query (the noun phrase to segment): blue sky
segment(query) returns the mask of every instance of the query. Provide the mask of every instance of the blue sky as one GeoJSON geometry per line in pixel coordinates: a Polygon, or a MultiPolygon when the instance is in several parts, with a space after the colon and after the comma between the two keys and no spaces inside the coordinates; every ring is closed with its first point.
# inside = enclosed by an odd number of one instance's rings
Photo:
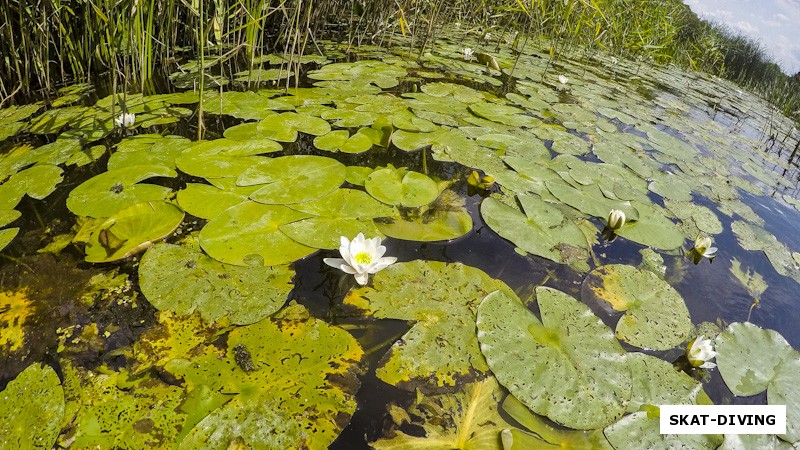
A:
{"type": "Polygon", "coordinates": [[[759,40],[770,53],[785,73],[792,75],[800,71],[800,0],[683,0],[701,18],[719,23],[726,24],[735,30],[759,40]]]}

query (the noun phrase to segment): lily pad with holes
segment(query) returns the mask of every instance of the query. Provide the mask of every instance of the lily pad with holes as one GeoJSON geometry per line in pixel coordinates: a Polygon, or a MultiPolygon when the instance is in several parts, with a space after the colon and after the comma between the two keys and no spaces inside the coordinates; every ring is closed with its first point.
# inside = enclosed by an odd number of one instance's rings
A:
{"type": "Polygon", "coordinates": [[[627,412],[635,412],[648,405],[652,406],[690,404],[712,404],[701,384],[686,374],[675,369],[672,363],[643,353],[629,353],[628,358],[633,378],[632,391],[632,396],[627,408],[627,412]]]}
{"type": "Polygon", "coordinates": [[[233,445],[246,445],[255,448],[305,448],[311,450],[325,450],[346,425],[356,408],[355,392],[358,388],[358,363],[364,354],[357,341],[346,331],[311,317],[301,305],[291,305],[279,314],[251,325],[236,328],[229,334],[225,345],[221,349],[209,344],[198,349],[197,355],[188,359],[177,358],[167,362],[164,367],[172,375],[184,380],[189,390],[206,389],[210,392],[230,395],[230,399],[216,407],[209,407],[206,415],[199,420],[180,442],[180,448],[229,448],[233,445]]]}
{"type": "Polygon", "coordinates": [[[519,302],[514,293],[501,281],[493,279],[478,269],[457,263],[449,264],[440,262],[415,260],[410,262],[394,264],[376,274],[371,285],[351,290],[344,299],[345,304],[352,305],[379,319],[397,319],[417,322],[402,338],[394,343],[381,360],[376,372],[378,378],[390,384],[411,390],[418,388],[426,392],[440,391],[454,386],[461,381],[468,381],[487,371],[488,367],[479,349],[475,331],[475,311],[479,302],[487,293],[499,290],[519,302]]]}
{"type": "Polygon", "coordinates": [[[431,395],[418,397],[411,406],[402,408],[415,418],[412,424],[421,428],[425,435],[407,434],[398,426],[392,437],[381,439],[370,444],[375,450],[396,450],[400,449],[415,450],[460,449],[504,450],[498,434],[510,425],[499,413],[498,406],[503,395],[503,389],[492,376],[481,381],[465,385],[462,390],[454,394],[431,395]]]}
{"type": "Polygon", "coordinates": [[[78,186],[70,192],[66,202],[68,208],[76,215],[93,217],[97,218],[108,217],[118,211],[137,203],[152,201],[159,201],[165,199],[172,190],[166,187],[139,182],[152,177],[173,177],[177,175],[175,171],[167,167],[154,165],[137,165],[109,171],[96,175],[78,186]]]}
{"type": "Polygon", "coordinates": [[[604,434],[616,450],[663,449],[708,450],[715,450],[722,442],[722,435],[710,434],[685,434],[679,435],[661,434],[659,417],[651,417],[648,412],[641,411],[625,416],[619,421],[604,428],[604,434]]]}
{"type": "Polygon", "coordinates": [[[134,204],[118,211],[98,224],[89,235],[88,242],[85,250],[87,262],[109,262],[123,259],[143,251],[155,243],[161,240],[173,232],[183,220],[184,214],[182,210],[173,204],[161,201],[153,201],[134,204]]]}
{"type": "Polygon", "coordinates": [[[319,136],[328,133],[331,129],[329,123],[325,120],[318,117],[290,112],[286,112],[279,114],[271,115],[259,122],[258,127],[258,131],[262,133],[262,138],[270,139],[280,142],[293,142],[297,140],[298,132],[302,132],[310,135],[319,136]]]}
{"type": "Polygon", "coordinates": [[[64,390],[67,401],[66,408],[72,418],[67,434],[72,446],[79,448],[110,448],[131,449],[170,446],[174,444],[180,430],[186,424],[187,414],[179,410],[185,396],[185,389],[162,382],[152,375],[146,374],[134,380],[129,379],[126,372],[116,372],[105,367],[96,372],[76,367],[67,361],[61,363],[64,375],[64,390]]]}
{"type": "Polygon", "coordinates": [[[0,449],[50,449],[54,446],[60,431],[65,408],[64,394],[58,375],[50,366],[43,366],[38,363],[33,363],[7,384],[4,390],[0,392],[0,435],[4,436],[0,449]]]}
{"type": "Polygon", "coordinates": [[[578,226],[556,207],[533,196],[517,195],[523,211],[507,205],[493,198],[486,198],[481,205],[481,215],[488,226],[502,237],[510,241],[523,251],[561,263],[567,263],[571,260],[588,258],[588,245],[586,237],[578,226]]]}
{"type": "Polygon", "coordinates": [[[140,287],[145,297],[156,309],[173,311],[180,315],[188,315],[197,310],[205,320],[212,322],[225,318],[236,324],[250,324],[266,318],[283,306],[293,286],[292,279],[294,272],[285,266],[257,267],[242,267],[223,264],[198,251],[171,244],[158,244],[148,250],[142,258],[138,270],[140,287]]]}
{"type": "Polygon", "coordinates": [[[316,137],[313,142],[314,146],[320,150],[333,151],[340,151],[344,153],[362,153],[368,150],[372,147],[373,143],[372,139],[366,134],[358,132],[351,136],[348,130],[334,130],[324,135],[316,137]]]}
{"type": "Polygon", "coordinates": [[[668,350],[684,342],[694,330],[688,310],[680,294],[666,282],[652,272],[625,265],[613,264],[598,267],[589,274],[583,282],[582,295],[585,301],[592,299],[616,311],[625,312],[616,325],[616,334],[618,338],[632,345],[642,348],[660,350],[668,350]]]}
{"type": "Polygon", "coordinates": [[[240,266],[257,265],[270,266],[288,264],[318,250],[298,243],[279,230],[280,226],[310,217],[310,215],[279,205],[268,205],[247,201],[226,210],[208,222],[200,232],[199,238],[202,249],[211,257],[221,262],[240,266]]]}
{"type": "Polygon", "coordinates": [[[389,205],[394,205],[408,207],[418,207],[426,205],[432,202],[438,197],[440,192],[437,183],[426,175],[402,168],[389,167],[373,171],[367,177],[364,185],[368,193],[378,200],[389,205]]]}
{"type": "Polygon", "coordinates": [[[241,186],[262,185],[250,195],[250,199],[260,203],[271,204],[286,204],[301,203],[322,197],[336,190],[344,182],[346,175],[346,166],[334,159],[322,156],[302,155],[293,155],[266,160],[259,166],[244,172],[237,177],[237,184],[241,186]]]}
{"type": "Polygon", "coordinates": [[[540,416],[534,414],[523,404],[512,395],[507,395],[502,404],[502,409],[526,429],[511,428],[504,431],[501,437],[504,445],[504,450],[553,449],[592,450],[613,450],[601,430],[581,431],[557,429],[540,416]]]}
{"type": "Polygon", "coordinates": [[[611,331],[583,304],[563,292],[544,287],[537,287],[536,294],[542,318],[541,322],[523,305],[504,292],[495,292],[487,296],[480,304],[477,315],[478,337],[483,355],[499,382],[532,411],[571,428],[592,429],[608,425],[622,416],[631,397],[632,377],[625,353],[611,331]]]}

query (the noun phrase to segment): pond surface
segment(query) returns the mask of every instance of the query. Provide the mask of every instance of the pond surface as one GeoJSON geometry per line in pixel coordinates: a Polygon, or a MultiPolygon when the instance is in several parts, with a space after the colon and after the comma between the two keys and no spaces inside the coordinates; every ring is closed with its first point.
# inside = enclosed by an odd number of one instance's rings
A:
{"type": "MultiPolygon", "coordinates": [[[[0,246],[4,246],[0,278],[0,386],[5,388],[0,430],[20,442],[36,441],[45,447],[226,447],[237,444],[273,448],[428,448],[436,442],[455,448],[530,448],[545,442],[603,448],[672,447],[717,448],[722,436],[662,437],[646,408],[670,403],[786,403],[790,423],[785,442],[800,441],[800,401],[796,392],[800,313],[794,293],[800,280],[800,218],[795,157],[800,137],[791,123],[760,99],[721,79],[599,55],[549,60],[544,42],[513,50],[501,41],[439,40],[429,53],[411,55],[401,37],[394,46],[351,49],[345,44],[321,42],[325,55],[301,59],[299,87],[274,88],[286,75],[287,61],[277,54],[262,58],[262,68],[208,81],[226,86],[203,94],[204,141],[196,141],[199,93],[183,90],[198,78],[196,62],[170,77],[174,93],[99,97],[90,85],[69,86],[49,102],[1,110],[0,246]],[[340,237],[353,238],[379,236],[396,263],[371,276],[366,287],[322,259],[339,257],[340,237]],[[701,334],[717,346],[717,368],[696,369],[685,356],[686,345],[701,334]],[[719,251],[705,259],[692,247],[706,236],[719,251]],[[624,211],[626,223],[613,231],[606,226],[610,210],[624,211]]],[[[777,444],[776,437],[767,436],[749,445],[777,444]]]]}

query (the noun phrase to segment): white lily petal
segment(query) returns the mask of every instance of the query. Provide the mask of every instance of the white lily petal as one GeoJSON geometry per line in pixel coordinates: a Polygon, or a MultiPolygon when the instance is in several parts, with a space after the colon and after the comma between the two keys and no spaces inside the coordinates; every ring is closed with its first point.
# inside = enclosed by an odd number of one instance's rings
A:
{"type": "Polygon", "coordinates": [[[717,366],[715,363],[711,362],[706,362],[698,367],[706,369],[712,369],[716,367],[717,366]]]}
{"type": "Polygon", "coordinates": [[[381,270],[382,270],[390,265],[395,263],[397,261],[397,257],[383,257],[378,260],[373,266],[374,267],[369,268],[368,273],[374,274],[381,270]]]}
{"type": "Polygon", "coordinates": [[[346,264],[346,260],[339,258],[325,258],[324,257],[323,262],[328,265],[335,268],[340,268],[341,265],[346,264]]]}
{"type": "Polygon", "coordinates": [[[357,273],[356,275],[355,273],[355,278],[358,284],[363,286],[367,284],[369,276],[369,274],[365,273],[357,273]]]}

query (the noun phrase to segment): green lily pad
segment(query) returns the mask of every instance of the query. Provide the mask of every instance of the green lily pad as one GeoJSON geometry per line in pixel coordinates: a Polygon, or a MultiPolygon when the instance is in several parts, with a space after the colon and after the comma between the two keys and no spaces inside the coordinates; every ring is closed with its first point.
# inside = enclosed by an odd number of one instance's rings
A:
{"type": "Polygon", "coordinates": [[[172,233],[182,222],[184,215],[183,211],[173,204],[161,201],[154,201],[134,204],[118,211],[97,225],[90,234],[86,248],[86,262],[107,262],[114,261],[128,257],[145,250],[152,245],[172,233]]]}
{"type": "Polygon", "coordinates": [[[571,428],[590,429],[606,426],[621,417],[631,396],[632,377],[624,351],[610,330],[583,304],[564,293],[550,288],[538,287],[536,293],[542,319],[542,323],[523,305],[504,292],[495,292],[487,296],[480,304],[477,315],[478,338],[487,363],[499,381],[519,400],[533,411],[571,428]]]}
{"type": "Polygon", "coordinates": [[[57,166],[49,164],[38,164],[14,174],[0,186],[0,208],[7,209],[13,209],[26,194],[30,197],[36,199],[43,199],[53,192],[57,186],[63,179],[63,170],[57,166]]]}
{"type": "Polygon", "coordinates": [[[218,187],[205,184],[193,183],[187,183],[186,188],[178,191],[177,196],[178,205],[186,212],[200,218],[211,219],[222,213],[226,209],[244,202],[248,200],[250,194],[258,188],[257,186],[251,187],[240,187],[234,186],[229,189],[222,189],[218,187]]]}
{"type": "Polygon", "coordinates": [[[780,334],[772,330],[762,328],[748,322],[732,324],[719,335],[716,341],[717,356],[716,361],[721,375],[726,384],[735,395],[742,396],[754,395],[764,391],[776,377],[779,370],[784,362],[798,357],[797,353],[780,334]]]}
{"type": "Polygon", "coordinates": [[[643,353],[629,353],[628,358],[633,379],[631,400],[628,404],[627,412],[635,412],[646,406],[693,404],[709,404],[710,402],[701,384],[683,372],[677,371],[671,363],[643,353]]]}
{"type": "Polygon", "coordinates": [[[21,217],[21,213],[19,211],[11,209],[4,210],[0,210],[0,227],[4,227],[11,223],[20,217],[21,217]]]}
{"type": "Polygon", "coordinates": [[[309,72],[308,77],[314,80],[333,81],[348,81],[350,85],[363,85],[374,84],[379,87],[385,89],[394,87],[399,84],[398,78],[406,75],[406,70],[400,67],[388,64],[382,61],[368,60],[361,60],[354,62],[347,62],[328,64],[317,70],[309,72]]]}
{"type": "Polygon", "coordinates": [[[630,221],[638,218],[636,211],[631,205],[630,202],[612,199],[605,196],[598,185],[592,184],[585,186],[580,190],[563,182],[551,181],[546,181],[545,183],[548,190],[560,201],[586,214],[596,217],[606,218],[612,209],[616,209],[623,210],[630,221]]]}
{"type": "Polygon", "coordinates": [[[258,156],[235,156],[223,154],[214,154],[208,155],[203,153],[203,151],[195,147],[183,152],[175,161],[178,169],[187,174],[208,179],[231,177],[237,177],[241,174],[249,169],[255,168],[268,163],[270,159],[258,156]]]}
{"type": "Polygon", "coordinates": [[[504,444],[504,450],[549,449],[592,450],[613,450],[601,430],[579,431],[558,429],[549,424],[539,416],[535,415],[523,404],[512,395],[507,395],[501,408],[530,432],[514,428],[503,431],[502,440],[504,444]]]}
{"type": "Polygon", "coordinates": [[[393,216],[397,213],[395,209],[379,201],[363,191],[352,189],[341,188],[334,191],[330,194],[315,200],[290,205],[289,207],[295,210],[313,215],[337,218],[358,219],[369,219],[393,216]]]}
{"type": "Polygon", "coordinates": [[[663,250],[672,250],[680,247],[683,243],[685,238],[676,224],[669,219],[665,214],[666,210],[654,204],[646,204],[638,202],[632,204],[638,212],[638,221],[627,224],[615,232],[618,235],[635,242],[663,250]]]}
{"type": "Polygon", "coordinates": [[[408,207],[418,207],[426,205],[434,201],[440,194],[438,186],[431,178],[423,174],[402,168],[388,167],[376,170],[368,175],[364,185],[368,193],[377,199],[387,204],[408,207]]]}
{"type": "Polygon", "coordinates": [[[258,129],[262,134],[262,138],[271,139],[280,142],[293,142],[297,140],[298,132],[319,136],[328,133],[331,129],[329,123],[321,118],[303,114],[299,114],[292,112],[271,115],[259,122],[258,129]]]}
{"type": "Polygon", "coordinates": [[[238,444],[259,448],[305,448],[311,450],[325,450],[348,422],[356,407],[355,392],[358,388],[357,365],[363,354],[356,340],[346,331],[309,316],[303,306],[291,305],[279,314],[254,324],[234,329],[228,336],[226,349],[221,350],[212,345],[204,346],[192,359],[173,359],[165,364],[165,370],[184,380],[189,389],[206,389],[210,392],[230,395],[231,399],[216,407],[209,407],[207,412],[181,441],[179,448],[198,448],[225,449],[238,444]]]}
{"type": "Polygon", "coordinates": [[[0,230],[0,250],[4,250],[16,236],[19,231],[19,227],[14,227],[16,228],[12,228],[4,229],[0,230]]]}
{"type": "Polygon", "coordinates": [[[64,385],[68,415],[73,416],[67,436],[73,447],[80,448],[109,448],[132,449],[169,446],[173,444],[180,430],[186,422],[187,415],[179,409],[184,399],[184,389],[164,383],[149,374],[131,382],[125,372],[115,372],[106,368],[102,374],[75,367],[67,361],[63,361],[64,385]],[[124,390],[118,386],[128,384],[124,390]]]}
{"type": "Polygon", "coordinates": [[[342,236],[356,236],[359,232],[367,236],[376,236],[385,237],[371,219],[359,219],[336,217],[311,217],[302,220],[282,225],[278,229],[298,243],[310,247],[321,249],[339,249],[342,236]]]}
{"type": "Polygon", "coordinates": [[[488,226],[503,238],[507,239],[523,251],[561,263],[566,263],[575,258],[582,259],[588,258],[588,247],[587,238],[576,224],[556,207],[535,197],[520,195],[516,197],[522,205],[523,211],[511,207],[493,198],[486,198],[481,205],[481,215],[488,226]]]}
{"type": "Polygon", "coordinates": [[[294,272],[285,266],[263,267],[241,267],[222,264],[198,251],[171,244],[158,244],[148,250],[141,259],[138,272],[141,291],[150,303],[159,310],[171,310],[180,315],[188,315],[198,310],[204,319],[211,322],[226,318],[235,324],[250,324],[266,318],[283,306],[293,286],[292,279],[294,272]]]}
{"type": "Polygon", "coordinates": [[[395,342],[379,364],[375,374],[383,381],[410,390],[417,388],[427,392],[442,390],[486,372],[488,367],[480,351],[475,333],[475,311],[480,300],[491,291],[500,290],[518,302],[515,294],[501,281],[493,279],[478,269],[460,264],[416,260],[392,265],[375,275],[371,286],[350,290],[343,303],[355,306],[378,319],[395,319],[415,321],[411,329],[399,340],[395,342]]]}
{"type": "Polygon", "coordinates": [[[4,437],[0,449],[52,449],[60,431],[65,408],[64,395],[58,376],[50,366],[43,366],[35,362],[19,374],[14,380],[10,381],[0,395],[0,434],[4,437]]]}
{"type": "Polygon", "coordinates": [[[287,264],[313,253],[316,249],[299,244],[278,229],[282,225],[308,218],[308,214],[299,212],[280,205],[268,205],[247,201],[226,210],[208,222],[200,233],[200,245],[211,257],[221,262],[240,266],[255,265],[273,266],[287,264]]]}
{"type": "Polygon", "coordinates": [[[116,212],[137,203],[164,200],[172,190],[165,187],[149,184],[136,184],[141,181],[153,177],[173,177],[177,175],[174,170],[163,166],[138,165],[125,167],[121,169],[107,171],[89,179],[71,191],[66,202],[68,208],[76,215],[93,217],[97,218],[110,216],[116,212]]]}
{"type": "Polygon", "coordinates": [[[470,214],[465,208],[444,209],[433,208],[423,213],[418,217],[395,217],[376,220],[377,229],[384,234],[393,238],[421,242],[429,242],[453,240],[465,235],[472,230],[473,224],[470,214]]]}
{"type": "Polygon", "coordinates": [[[320,156],[304,155],[293,155],[265,160],[256,168],[243,172],[236,181],[239,186],[264,185],[250,195],[250,199],[260,203],[271,204],[286,204],[301,203],[322,197],[336,190],[344,182],[346,174],[346,167],[334,159],[320,156]]]}
{"type": "Polygon", "coordinates": [[[685,341],[694,330],[688,310],[680,294],[667,283],[652,272],[625,265],[614,264],[599,267],[592,271],[583,282],[582,295],[585,300],[592,298],[610,307],[615,311],[625,311],[616,326],[616,334],[619,339],[641,348],[660,350],[668,350],[685,341]]]}
{"type": "Polygon", "coordinates": [[[503,429],[510,426],[498,411],[498,406],[503,395],[503,389],[492,376],[482,381],[468,384],[459,393],[428,396],[420,396],[410,407],[402,408],[415,418],[412,424],[421,428],[425,435],[412,435],[404,433],[401,429],[397,429],[391,438],[381,439],[370,444],[375,450],[431,450],[458,449],[505,450],[498,436],[503,429]]]}
{"type": "Polygon", "coordinates": [[[643,448],[654,449],[710,450],[716,449],[722,442],[722,435],[706,434],[697,435],[685,434],[680,435],[660,434],[660,423],[658,417],[649,417],[648,412],[640,411],[626,416],[619,421],[605,428],[604,433],[609,441],[616,450],[639,450],[643,448]]]}
{"type": "Polygon", "coordinates": [[[368,150],[372,147],[373,143],[372,139],[364,133],[357,132],[351,136],[348,130],[334,130],[324,135],[316,137],[313,142],[314,146],[320,150],[333,151],[340,151],[344,153],[362,153],[368,150]]]}

